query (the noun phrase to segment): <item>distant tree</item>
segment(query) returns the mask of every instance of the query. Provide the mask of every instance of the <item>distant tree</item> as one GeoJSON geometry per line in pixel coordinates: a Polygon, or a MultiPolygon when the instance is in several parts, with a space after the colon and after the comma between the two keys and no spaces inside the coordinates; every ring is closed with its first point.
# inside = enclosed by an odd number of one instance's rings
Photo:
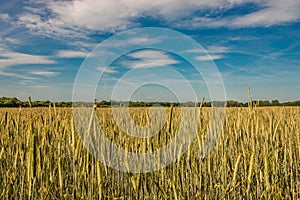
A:
{"type": "Polygon", "coordinates": [[[280,104],[281,103],[277,100],[272,100],[271,104],[273,105],[271,106],[279,106],[280,104]]]}
{"type": "Polygon", "coordinates": [[[284,106],[300,106],[300,99],[299,101],[289,102],[283,103],[284,106]]]}
{"type": "Polygon", "coordinates": [[[211,107],[211,102],[204,102],[203,106],[206,107],[211,107]]]}
{"type": "Polygon", "coordinates": [[[238,106],[238,102],[233,100],[229,100],[229,102],[228,100],[226,106],[229,107],[237,107],[238,106]]]}
{"type": "Polygon", "coordinates": [[[107,102],[104,100],[102,100],[99,104],[98,102],[98,106],[101,107],[109,107],[109,102],[107,102]]]}
{"type": "Polygon", "coordinates": [[[0,97],[0,107],[17,107],[22,106],[22,102],[16,98],[15,97],[13,98],[2,97],[1,99],[0,97]]]}
{"type": "Polygon", "coordinates": [[[272,104],[268,101],[259,101],[259,106],[270,106],[272,104]]]}

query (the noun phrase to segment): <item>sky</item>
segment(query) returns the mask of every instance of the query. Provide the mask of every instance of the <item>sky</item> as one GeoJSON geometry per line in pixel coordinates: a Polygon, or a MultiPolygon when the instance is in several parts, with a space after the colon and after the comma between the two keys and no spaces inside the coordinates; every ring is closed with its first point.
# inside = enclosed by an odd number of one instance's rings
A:
{"type": "Polygon", "coordinates": [[[104,0],[94,1],[90,0],[64,1],[49,0],[45,1],[35,0],[22,1],[12,0],[1,0],[0,5],[0,96],[15,97],[26,101],[29,95],[34,100],[69,101],[82,98],[86,100],[94,97],[100,100],[169,101],[185,101],[199,99],[203,96],[208,100],[223,98],[222,93],[224,87],[226,98],[245,102],[248,98],[246,89],[250,84],[252,99],[267,100],[277,99],[282,102],[300,100],[300,1],[296,0],[174,0],[104,0]],[[115,59],[108,63],[110,52],[115,59]],[[177,51],[169,51],[171,47],[177,51]],[[91,96],[88,92],[95,92],[91,96]],[[152,29],[147,27],[157,27],[152,29]]]}

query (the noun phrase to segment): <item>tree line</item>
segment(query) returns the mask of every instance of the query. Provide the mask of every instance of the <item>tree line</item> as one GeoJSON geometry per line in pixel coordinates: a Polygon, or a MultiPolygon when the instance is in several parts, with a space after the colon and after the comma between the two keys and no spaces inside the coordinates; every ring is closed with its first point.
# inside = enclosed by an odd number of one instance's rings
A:
{"type": "MultiPolygon", "coordinates": [[[[103,100],[99,102],[95,101],[96,102],[74,102],[76,103],[68,102],[61,102],[39,101],[31,101],[31,98],[27,101],[22,101],[14,97],[15,98],[2,97],[0,100],[0,107],[47,107],[50,105],[58,107],[86,106],[95,104],[99,107],[105,108],[106,107],[143,107],[160,106],[165,107],[176,106],[182,106],[191,107],[195,106],[195,102],[190,102],[192,101],[182,103],[166,102],[149,102],[137,101],[135,102],[131,101],[127,102],[113,101],[112,100],[108,101],[103,100]]],[[[300,101],[286,102],[282,103],[277,100],[267,101],[254,100],[252,102],[253,106],[259,106],[263,107],[264,106],[300,106],[300,101]]],[[[249,102],[244,103],[233,100],[229,100],[225,103],[227,107],[247,107],[249,104],[249,102]]],[[[212,105],[216,105],[216,102],[203,102],[202,107],[211,107],[212,105]]],[[[224,105],[225,102],[217,102],[224,105]]]]}

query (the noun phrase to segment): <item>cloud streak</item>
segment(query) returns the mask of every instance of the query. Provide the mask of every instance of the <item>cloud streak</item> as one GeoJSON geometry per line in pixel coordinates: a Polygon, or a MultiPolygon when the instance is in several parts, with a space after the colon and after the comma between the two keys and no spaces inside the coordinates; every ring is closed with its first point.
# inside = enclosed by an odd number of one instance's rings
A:
{"type": "Polygon", "coordinates": [[[199,61],[203,61],[218,60],[226,57],[225,54],[231,52],[231,50],[229,47],[219,46],[210,46],[206,49],[192,49],[187,51],[188,53],[192,53],[198,56],[193,57],[199,61]]]}
{"type": "Polygon", "coordinates": [[[69,50],[61,50],[57,52],[56,56],[62,58],[84,58],[88,56],[88,52],[79,51],[69,50]]]}
{"type": "Polygon", "coordinates": [[[222,55],[199,55],[201,56],[196,56],[195,59],[199,61],[203,61],[216,60],[224,58],[224,56],[222,55]]]}
{"type": "Polygon", "coordinates": [[[32,64],[54,64],[57,63],[53,60],[52,60],[47,56],[35,55],[22,53],[14,52],[3,52],[1,53],[0,64],[0,69],[4,69],[11,66],[21,65],[32,64]]]}
{"type": "Polygon", "coordinates": [[[96,69],[101,72],[109,74],[114,74],[118,72],[115,68],[110,66],[108,67],[100,67],[102,66],[96,68],[96,69]]]}
{"type": "Polygon", "coordinates": [[[137,51],[129,54],[128,56],[132,59],[135,59],[133,60],[124,61],[122,64],[126,67],[129,68],[149,68],[165,66],[176,64],[179,62],[164,52],[156,50],[140,50],[142,51],[137,51]]]}
{"type": "Polygon", "coordinates": [[[33,75],[44,76],[48,77],[51,76],[55,76],[60,74],[60,72],[46,71],[38,70],[40,71],[29,71],[29,73],[33,75]]]}

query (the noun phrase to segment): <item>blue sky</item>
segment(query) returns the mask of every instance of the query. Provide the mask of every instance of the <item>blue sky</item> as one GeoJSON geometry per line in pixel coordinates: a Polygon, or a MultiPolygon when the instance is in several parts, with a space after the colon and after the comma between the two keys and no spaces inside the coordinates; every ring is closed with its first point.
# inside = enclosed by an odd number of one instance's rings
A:
{"type": "MultiPolygon", "coordinates": [[[[120,34],[124,31],[146,27],[161,27],[177,31],[190,37],[202,45],[205,51],[196,50],[191,47],[188,54],[200,63],[214,62],[219,70],[223,80],[227,98],[242,101],[247,101],[247,85],[251,85],[253,98],[265,100],[279,99],[281,101],[291,101],[300,99],[300,1],[294,0],[198,0],[183,1],[179,0],[152,1],[140,0],[106,0],[94,1],[90,0],[72,1],[30,1],[5,0],[0,2],[0,96],[16,97],[25,101],[30,95],[35,100],[68,101],[72,99],[73,87],[76,75],[86,57],[98,44],[111,37],[120,34]]],[[[139,88],[130,96],[130,100],[177,100],[178,98],[171,87],[177,88],[184,100],[193,100],[193,98],[182,85],[183,80],[190,82],[198,98],[204,96],[209,99],[209,94],[203,78],[195,73],[193,67],[182,57],[170,52],[150,48],[135,51],[121,56],[108,66],[100,82],[96,94],[97,99],[126,98],[126,83],[138,84],[149,83],[139,88]],[[112,92],[120,79],[122,79],[121,87],[115,90],[117,94],[112,92]],[[166,85],[154,84],[162,79],[166,85]]],[[[163,37],[153,37],[145,35],[132,35],[127,45],[138,43],[145,46],[163,41],[163,37]]],[[[102,73],[107,66],[94,66],[98,73],[102,73]]],[[[125,44],[118,43],[119,47],[125,44]]]]}

